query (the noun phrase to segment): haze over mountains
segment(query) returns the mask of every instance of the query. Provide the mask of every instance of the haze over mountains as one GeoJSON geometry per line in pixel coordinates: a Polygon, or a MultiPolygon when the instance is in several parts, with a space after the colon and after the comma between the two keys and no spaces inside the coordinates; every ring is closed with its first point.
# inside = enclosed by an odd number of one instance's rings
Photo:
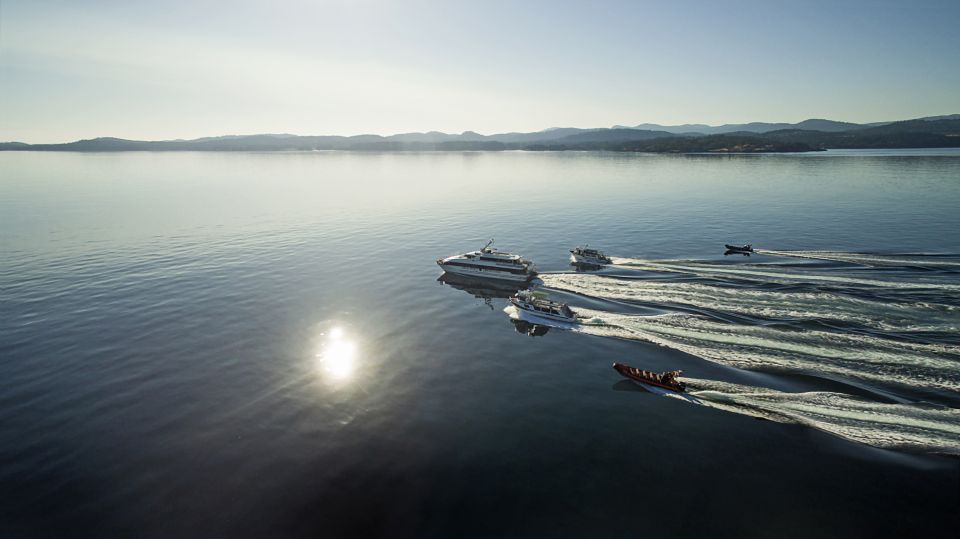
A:
{"type": "Polygon", "coordinates": [[[812,151],[833,148],[877,148],[960,147],[960,113],[903,121],[859,124],[822,119],[810,119],[795,124],[758,122],[712,126],[701,124],[673,125],[645,124],[594,129],[574,128],[553,128],[531,133],[507,133],[484,135],[471,131],[455,134],[437,132],[348,136],[302,136],[283,134],[234,135],[198,138],[191,140],[139,141],[105,137],[58,144],[27,144],[15,142],[0,143],[0,150],[49,151],[298,151],[321,150],[389,151],[418,150],[594,150],[672,152],[725,152],[812,151]]]}

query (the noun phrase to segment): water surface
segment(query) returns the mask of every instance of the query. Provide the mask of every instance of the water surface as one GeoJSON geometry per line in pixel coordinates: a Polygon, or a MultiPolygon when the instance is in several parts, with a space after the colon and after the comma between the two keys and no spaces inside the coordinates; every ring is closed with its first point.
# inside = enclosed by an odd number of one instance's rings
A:
{"type": "Polygon", "coordinates": [[[955,528],[960,500],[960,349],[960,152],[919,150],[735,156],[664,156],[603,153],[0,153],[0,425],[0,532],[4,535],[76,534],[320,536],[703,536],[915,535],[955,528]],[[441,279],[435,258],[477,248],[490,238],[538,263],[541,288],[584,314],[590,322],[572,330],[517,325],[503,311],[512,288],[441,279]],[[663,397],[623,380],[609,366],[614,360],[656,370],[683,369],[698,402],[663,397]],[[586,242],[603,249],[618,263],[599,272],[576,272],[568,265],[567,249],[586,242]],[[723,257],[721,244],[753,242],[764,254],[723,257]],[[648,518],[671,524],[652,529],[637,525],[648,518]]]}

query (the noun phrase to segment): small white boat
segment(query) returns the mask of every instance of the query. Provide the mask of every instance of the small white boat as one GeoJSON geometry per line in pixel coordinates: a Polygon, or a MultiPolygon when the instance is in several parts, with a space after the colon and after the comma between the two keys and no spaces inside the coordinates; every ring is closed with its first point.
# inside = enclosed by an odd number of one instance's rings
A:
{"type": "Polygon", "coordinates": [[[596,249],[593,249],[586,246],[574,248],[570,250],[571,256],[571,261],[576,264],[593,265],[604,265],[612,263],[612,260],[602,252],[596,249]]]}
{"type": "Polygon", "coordinates": [[[493,241],[492,239],[480,250],[443,258],[437,260],[437,264],[446,272],[473,277],[525,282],[536,276],[533,263],[517,255],[497,250],[491,247],[493,241]]]}
{"type": "Polygon", "coordinates": [[[510,298],[511,302],[517,310],[519,316],[527,315],[544,320],[572,323],[578,323],[577,315],[564,303],[549,300],[528,290],[519,292],[510,298]]]}

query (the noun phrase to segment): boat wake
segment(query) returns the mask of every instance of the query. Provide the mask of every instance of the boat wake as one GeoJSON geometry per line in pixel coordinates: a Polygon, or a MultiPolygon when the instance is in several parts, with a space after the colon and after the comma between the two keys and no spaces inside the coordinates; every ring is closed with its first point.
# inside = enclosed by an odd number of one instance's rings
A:
{"type": "Polygon", "coordinates": [[[742,325],[715,321],[699,315],[675,314],[648,316],[613,313],[579,308],[577,312],[586,319],[572,330],[592,335],[647,341],[687,353],[720,364],[752,370],[785,370],[818,375],[827,374],[863,380],[878,385],[896,384],[917,389],[960,391],[960,347],[951,345],[903,342],[865,335],[806,330],[760,325],[742,325]]]}
{"type": "Polygon", "coordinates": [[[541,274],[543,286],[595,298],[661,305],[670,305],[771,319],[833,321],[890,331],[923,332],[941,332],[947,340],[960,333],[960,306],[914,301],[899,302],[862,299],[844,294],[813,289],[797,291],[725,286],[696,282],[647,279],[627,279],[591,274],[567,274],[541,274]]]}
{"type": "Polygon", "coordinates": [[[817,271],[812,268],[787,268],[782,266],[759,264],[731,264],[689,260],[651,260],[613,257],[613,265],[620,268],[649,271],[686,274],[707,278],[751,280],[783,284],[814,283],[842,286],[861,286],[882,289],[926,290],[940,290],[960,293],[960,284],[946,283],[937,280],[925,279],[915,276],[904,279],[890,275],[876,276],[882,278],[865,278],[847,275],[840,275],[835,271],[817,271]]]}
{"type": "Polygon", "coordinates": [[[684,378],[690,393],[702,405],[779,422],[801,424],[861,443],[883,448],[960,455],[960,410],[926,403],[893,404],[879,403],[840,393],[820,392],[790,393],[711,380],[684,378]]]}
{"type": "Polygon", "coordinates": [[[755,249],[754,253],[775,256],[830,261],[872,267],[889,267],[924,268],[942,270],[960,271],[960,255],[940,254],[884,254],[810,250],[777,250],[755,249]]]}
{"type": "MultiPolygon", "coordinates": [[[[596,300],[617,305],[620,310],[653,306],[669,313],[653,316],[575,307],[583,322],[570,330],[586,334],[650,342],[726,366],[757,371],[811,375],[831,387],[841,381],[855,394],[820,391],[793,393],[714,381],[683,378],[688,385],[686,401],[771,420],[802,424],[871,446],[960,455],[960,409],[913,401],[919,397],[954,405],[960,390],[960,285],[955,278],[960,259],[945,255],[882,255],[817,251],[757,251],[764,254],[823,260],[823,264],[791,263],[764,263],[697,260],[651,260],[613,257],[613,268],[656,273],[598,274],[581,273],[541,274],[542,286],[596,300]]],[[[666,397],[677,398],[673,392],[662,392],[666,397]]]]}

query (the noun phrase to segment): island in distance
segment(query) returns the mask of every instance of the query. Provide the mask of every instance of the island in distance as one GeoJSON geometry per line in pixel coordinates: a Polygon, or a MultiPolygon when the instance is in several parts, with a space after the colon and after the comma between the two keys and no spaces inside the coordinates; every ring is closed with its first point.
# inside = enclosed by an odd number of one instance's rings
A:
{"type": "Polygon", "coordinates": [[[433,132],[390,135],[326,136],[303,136],[284,134],[268,134],[210,137],[188,140],[142,141],[105,137],[55,144],[0,143],[0,151],[71,151],[86,152],[109,151],[311,151],[334,150],[363,151],[489,151],[512,150],[543,151],[588,150],[665,153],[725,153],[804,152],[831,149],[908,148],[939,148],[960,147],[960,113],[902,121],[859,124],[812,118],[795,124],[760,122],[714,126],[691,124],[676,126],[645,124],[633,127],[619,126],[598,129],[558,128],[529,133],[509,133],[484,135],[469,131],[459,134],[433,132]]]}

